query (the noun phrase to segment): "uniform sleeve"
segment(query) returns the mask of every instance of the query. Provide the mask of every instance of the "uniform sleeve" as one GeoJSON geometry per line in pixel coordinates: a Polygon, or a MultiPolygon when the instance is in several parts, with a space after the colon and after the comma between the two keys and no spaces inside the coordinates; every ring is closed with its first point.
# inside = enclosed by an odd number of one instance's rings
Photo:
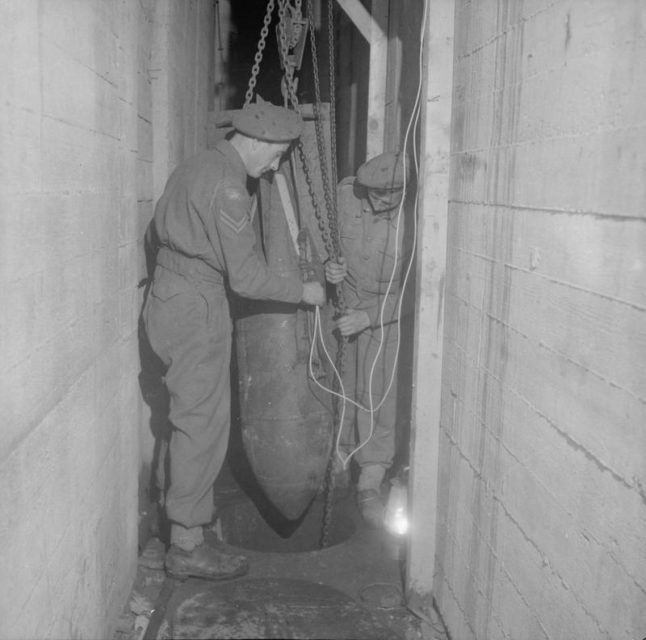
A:
{"type": "Polygon", "coordinates": [[[303,283],[294,277],[283,277],[269,271],[264,261],[256,250],[256,236],[251,223],[250,216],[251,200],[245,191],[236,185],[224,182],[218,189],[212,202],[210,214],[214,222],[230,286],[237,294],[248,298],[273,300],[296,303],[301,301],[303,293],[303,283]]]}
{"type": "Polygon", "coordinates": [[[397,311],[399,303],[399,295],[390,295],[386,297],[385,304],[383,296],[374,295],[365,301],[358,304],[357,308],[366,311],[370,319],[370,326],[377,329],[381,323],[381,311],[382,305],[384,305],[383,322],[384,325],[392,324],[397,322],[397,311]]]}
{"type": "Polygon", "coordinates": [[[346,296],[348,307],[366,311],[370,319],[370,326],[377,329],[381,324],[382,317],[381,312],[383,305],[383,324],[388,325],[396,323],[400,320],[406,320],[414,315],[415,305],[415,299],[414,292],[407,290],[402,290],[401,284],[395,281],[388,295],[363,291],[358,292],[348,289],[346,296]]]}
{"type": "MultiPolygon", "coordinates": [[[[370,322],[370,328],[375,329],[381,327],[381,310],[383,304],[383,326],[390,325],[398,322],[398,315],[401,293],[399,292],[386,296],[374,293],[362,292],[356,292],[352,287],[348,286],[344,289],[347,308],[359,310],[367,312],[370,322]]],[[[401,311],[401,315],[402,319],[413,312],[406,303],[405,298],[401,311]]]]}

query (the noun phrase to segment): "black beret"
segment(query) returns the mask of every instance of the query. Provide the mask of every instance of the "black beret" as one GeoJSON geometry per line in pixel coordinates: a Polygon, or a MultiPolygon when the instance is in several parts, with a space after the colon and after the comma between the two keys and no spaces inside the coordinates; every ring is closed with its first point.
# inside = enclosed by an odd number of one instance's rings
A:
{"type": "Polygon", "coordinates": [[[386,152],[375,157],[369,160],[360,166],[357,172],[357,181],[364,186],[368,188],[383,189],[398,189],[402,187],[404,183],[404,165],[402,153],[390,152],[386,152]]]}
{"type": "Polygon", "coordinates": [[[303,129],[303,119],[294,111],[265,101],[250,104],[235,112],[232,121],[234,129],[248,136],[270,142],[289,142],[299,137],[303,129]]]}

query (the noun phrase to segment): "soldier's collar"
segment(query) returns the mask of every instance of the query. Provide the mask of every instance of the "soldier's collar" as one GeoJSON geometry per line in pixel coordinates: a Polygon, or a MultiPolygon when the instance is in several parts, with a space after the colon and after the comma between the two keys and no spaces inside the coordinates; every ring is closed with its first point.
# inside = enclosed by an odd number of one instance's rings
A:
{"type": "Polygon", "coordinates": [[[226,158],[232,162],[236,170],[240,172],[246,176],[246,168],[240,155],[238,152],[228,140],[224,139],[217,142],[215,146],[226,158]]]}
{"type": "Polygon", "coordinates": [[[375,213],[374,209],[367,198],[362,198],[361,203],[361,217],[364,213],[372,216],[373,221],[386,220],[392,223],[397,220],[397,217],[399,213],[399,205],[387,211],[375,213]]]}

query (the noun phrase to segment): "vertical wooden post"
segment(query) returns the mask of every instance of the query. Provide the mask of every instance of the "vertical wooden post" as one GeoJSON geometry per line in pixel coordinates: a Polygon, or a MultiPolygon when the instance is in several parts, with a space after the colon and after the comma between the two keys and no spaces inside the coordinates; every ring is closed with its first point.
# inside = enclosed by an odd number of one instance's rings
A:
{"type": "Polygon", "coordinates": [[[423,74],[420,185],[417,268],[418,280],[415,338],[416,358],[414,365],[413,420],[411,427],[411,466],[409,488],[410,492],[411,528],[407,559],[406,589],[409,607],[429,616],[431,607],[436,548],[439,440],[442,384],[444,293],[448,213],[453,52],[454,0],[426,0],[426,11],[423,74]]]}
{"type": "Polygon", "coordinates": [[[384,151],[395,151],[399,150],[402,135],[401,128],[402,96],[400,94],[402,66],[402,45],[400,27],[401,29],[402,10],[400,5],[391,5],[388,23],[388,47],[384,111],[384,151]]]}
{"type": "Polygon", "coordinates": [[[371,158],[383,152],[385,139],[385,112],[388,60],[388,26],[389,0],[372,0],[371,4],[370,39],[370,58],[366,152],[366,158],[371,158]]]}
{"type": "Polygon", "coordinates": [[[368,42],[370,47],[366,151],[366,157],[370,158],[383,152],[385,143],[385,132],[386,100],[388,80],[388,48],[389,10],[390,0],[370,0],[371,11],[367,12],[359,0],[337,0],[338,4],[346,13],[356,27],[368,42]]]}

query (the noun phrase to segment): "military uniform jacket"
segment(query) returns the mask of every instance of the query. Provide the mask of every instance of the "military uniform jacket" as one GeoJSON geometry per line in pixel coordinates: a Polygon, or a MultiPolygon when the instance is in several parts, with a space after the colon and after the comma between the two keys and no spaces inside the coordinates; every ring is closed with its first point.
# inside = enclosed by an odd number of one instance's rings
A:
{"type": "Polygon", "coordinates": [[[346,260],[348,274],[344,283],[345,300],[347,308],[367,311],[373,329],[379,326],[382,304],[384,308],[383,321],[385,325],[396,321],[403,275],[402,270],[408,263],[411,254],[405,248],[403,219],[397,235],[397,208],[393,217],[375,215],[365,196],[365,189],[356,183],[355,178],[349,177],[339,183],[337,193],[339,218],[338,223],[343,255],[346,260]],[[395,271],[390,289],[388,287],[393,270],[395,271]]]}
{"type": "Polygon", "coordinates": [[[215,284],[223,284],[226,277],[232,290],[242,296],[257,299],[269,299],[296,303],[302,299],[303,285],[299,280],[270,273],[255,248],[256,236],[250,220],[251,200],[246,188],[247,175],[243,162],[235,148],[227,141],[219,141],[214,149],[205,151],[189,159],[174,171],[156,208],[154,222],[160,245],[156,263],[186,277],[215,284]]]}

